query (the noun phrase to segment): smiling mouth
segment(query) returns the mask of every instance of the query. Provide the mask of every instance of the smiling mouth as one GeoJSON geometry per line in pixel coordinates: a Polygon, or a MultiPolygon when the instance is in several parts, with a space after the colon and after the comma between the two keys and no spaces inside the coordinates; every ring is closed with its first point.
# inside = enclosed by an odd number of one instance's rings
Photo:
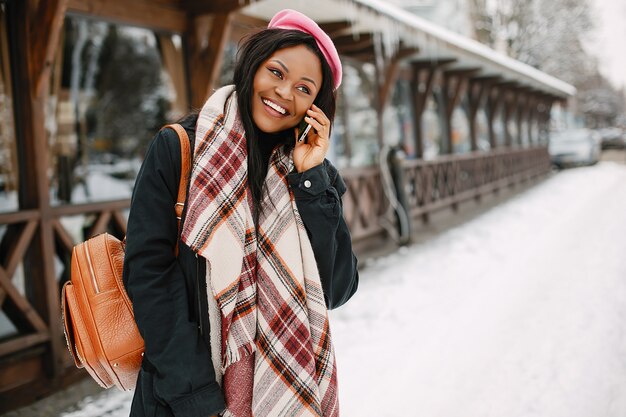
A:
{"type": "Polygon", "coordinates": [[[267,99],[262,99],[263,103],[267,106],[284,116],[288,115],[288,113],[286,109],[271,101],[267,99]]]}

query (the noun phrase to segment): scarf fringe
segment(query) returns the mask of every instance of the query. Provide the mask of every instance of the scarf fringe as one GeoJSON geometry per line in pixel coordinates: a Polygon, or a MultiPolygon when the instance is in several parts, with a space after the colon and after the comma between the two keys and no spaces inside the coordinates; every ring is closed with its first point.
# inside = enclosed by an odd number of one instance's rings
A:
{"type": "Polygon", "coordinates": [[[253,354],[255,350],[253,342],[240,346],[236,351],[229,348],[229,346],[227,345],[225,354],[222,363],[222,368],[221,370],[223,374],[228,367],[241,360],[253,354]]]}

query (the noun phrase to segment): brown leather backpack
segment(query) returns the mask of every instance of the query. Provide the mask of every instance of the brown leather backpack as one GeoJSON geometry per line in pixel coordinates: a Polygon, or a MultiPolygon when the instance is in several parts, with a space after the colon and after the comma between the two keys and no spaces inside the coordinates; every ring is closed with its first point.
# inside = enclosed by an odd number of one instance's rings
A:
{"type": "MultiPolygon", "coordinates": [[[[105,388],[109,388],[114,385],[121,390],[132,390],[135,386],[144,351],[144,343],[135,322],[131,302],[125,290],[122,280],[124,257],[124,242],[105,232],[75,246],[72,255],[70,280],[63,286],[61,299],[65,334],[68,348],[78,368],[85,368],[95,381],[105,388]]],[[[181,124],[167,125],[177,132],[181,146],[181,175],[176,206],[176,215],[180,222],[185,200],[190,167],[190,148],[188,136],[181,124]]]]}

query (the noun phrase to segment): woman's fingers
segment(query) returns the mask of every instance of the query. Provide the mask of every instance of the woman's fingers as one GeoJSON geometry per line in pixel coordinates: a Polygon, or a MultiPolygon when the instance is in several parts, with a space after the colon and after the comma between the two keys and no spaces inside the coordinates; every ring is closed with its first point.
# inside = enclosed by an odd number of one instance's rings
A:
{"type": "Polygon", "coordinates": [[[327,132],[330,125],[330,121],[321,109],[313,104],[311,109],[307,110],[307,117],[312,118],[317,121],[320,125],[325,127],[327,132]]]}
{"type": "Polygon", "coordinates": [[[316,135],[312,135],[316,140],[314,144],[324,146],[324,143],[319,143],[319,139],[324,142],[329,140],[330,121],[326,116],[317,106],[313,105],[312,108],[307,111],[307,115],[304,120],[311,125],[315,130],[316,135]]]}
{"type": "Polygon", "coordinates": [[[325,133],[325,129],[323,125],[317,120],[311,117],[307,116],[306,118],[305,116],[305,121],[311,125],[313,129],[317,132],[318,136],[327,136],[325,133]]]}

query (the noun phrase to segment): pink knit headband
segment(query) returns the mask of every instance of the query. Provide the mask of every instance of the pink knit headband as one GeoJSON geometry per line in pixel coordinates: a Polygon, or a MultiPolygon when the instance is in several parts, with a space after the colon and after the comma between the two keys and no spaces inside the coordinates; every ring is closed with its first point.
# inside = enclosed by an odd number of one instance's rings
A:
{"type": "Polygon", "coordinates": [[[342,68],[339,56],[334,44],[329,36],[312,20],[303,14],[294,10],[288,9],[284,9],[276,13],[269,23],[268,28],[274,28],[298,30],[312,35],[330,67],[334,78],[334,90],[340,86],[342,79],[342,68]]]}

